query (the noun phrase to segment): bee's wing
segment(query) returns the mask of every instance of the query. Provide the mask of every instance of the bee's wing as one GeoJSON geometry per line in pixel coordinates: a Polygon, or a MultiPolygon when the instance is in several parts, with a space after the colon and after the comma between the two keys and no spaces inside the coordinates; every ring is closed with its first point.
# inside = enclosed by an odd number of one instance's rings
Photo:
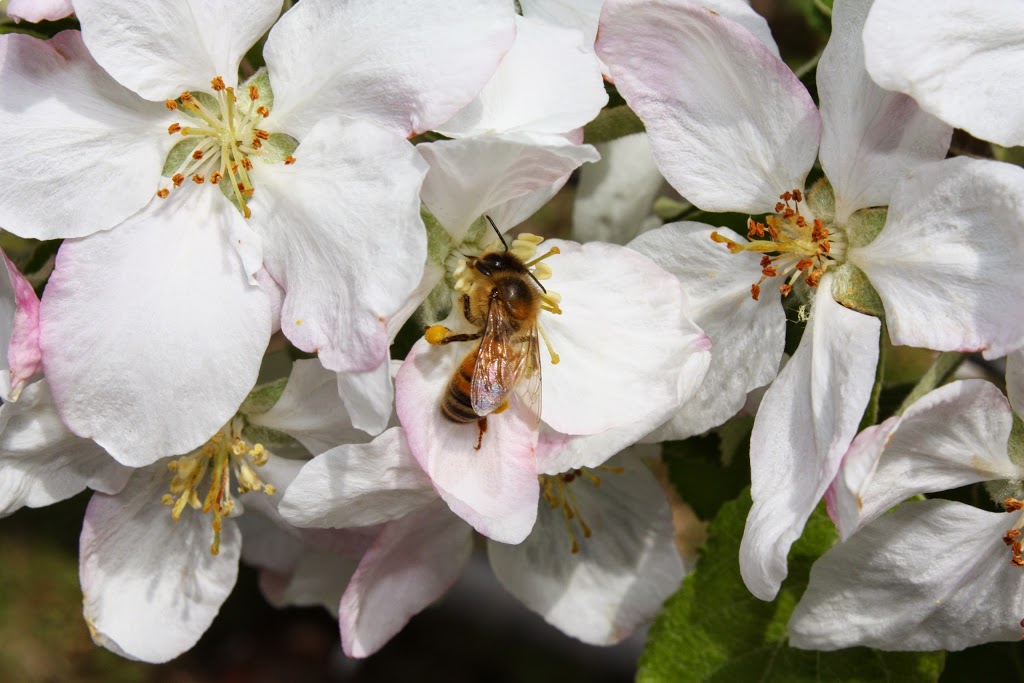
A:
{"type": "Polygon", "coordinates": [[[541,378],[541,363],[538,328],[535,323],[527,329],[521,329],[517,336],[518,345],[525,351],[523,363],[516,373],[515,390],[529,414],[530,427],[536,429],[540,423],[542,403],[541,378]],[[528,337],[524,340],[519,341],[524,336],[528,337]]]}
{"type": "Polygon", "coordinates": [[[529,345],[517,341],[516,337],[522,336],[514,331],[506,316],[504,307],[492,300],[489,307],[472,377],[470,397],[473,410],[480,416],[488,415],[502,406],[516,382],[527,359],[529,345]]]}

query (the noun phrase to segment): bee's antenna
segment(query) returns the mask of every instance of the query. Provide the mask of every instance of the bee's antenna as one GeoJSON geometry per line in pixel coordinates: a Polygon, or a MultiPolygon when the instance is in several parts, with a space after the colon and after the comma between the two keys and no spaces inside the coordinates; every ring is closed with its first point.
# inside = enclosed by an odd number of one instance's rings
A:
{"type": "Polygon", "coordinates": [[[533,273],[533,272],[528,271],[528,273],[532,279],[536,282],[542,291],[546,294],[547,292],[546,288],[544,287],[538,279],[533,273]]]}
{"type": "Polygon", "coordinates": [[[507,252],[509,248],[502,234],[494,222],[489,215],[485,215],[485,217],[492,227],[496,233],[504,247],[507,252]]]}

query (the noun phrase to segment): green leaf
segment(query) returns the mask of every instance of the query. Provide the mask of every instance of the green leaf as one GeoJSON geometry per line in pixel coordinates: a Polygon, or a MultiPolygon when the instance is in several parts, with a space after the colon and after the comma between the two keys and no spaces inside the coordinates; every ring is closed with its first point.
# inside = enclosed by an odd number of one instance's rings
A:
{"type": "Polygon", "coordinates": [[[929,392],[945,383],[956,369],[966,358],[968,354],[961,352],[943,352],[937,356],[932,364],[904,400],[896,412],[901,415],[909,406],[929,392]]]}
{"type": "Polygon", "coordinates": [[[763,602],[752,596],[742,583],[738,563],[738,550],[751,500],[746,491],[739,498],[724,505],[709,527],[709,536],[698,568],[685,579],[682,587],[670,598],[652,627],[640,662],[637,680],[641,683],[741,683],[750,682],[775,683],[864,682],[921,683],[937,681],[943,667],[944,653],[889,653],[860,648],[831,652],[803,651],[788,647],[785,628],[794,607],[806,587],[811,564],[836,541],[836,532],[821,507],[812,515],[800,540],[793,547],[789,556],[789,575],[774,603],[763,602]]]}
{"type": "Polygon", "coordinates": [[[596,118],[584,127],[584,142],[588,144],[595,144],[609,141],[645,130],[644,124],[634,112],[626,105],[619,105],[603,109],[596,118]]]}

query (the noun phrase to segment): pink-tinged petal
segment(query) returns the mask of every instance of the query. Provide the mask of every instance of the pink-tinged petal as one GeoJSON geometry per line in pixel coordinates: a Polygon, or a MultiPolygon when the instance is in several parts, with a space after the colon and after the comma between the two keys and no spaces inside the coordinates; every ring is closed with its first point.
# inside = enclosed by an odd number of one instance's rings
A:
{"type": "Polygon", "coordinates": [[[437,129],[449,137],[456,137],[518,131],[545,134],[561,134],[580,127],[594,119],[608,100],[602,78],[599,61],[589,46],[584,50],[582,33],[574,29],[560,27],[538,19],[516,16],[516,40],[494,74],[477,97],[437,129]]]}
{"type": "Polygon", "coordinates": [[[289,487],[279,507],[281,515],[294,526],[320,528],[344,528],[374,525],[398,519],[439,499],[429,480],[409,449],[403,428],[396,427],[386,431],[369,444],[343,445],[322,454],[307,463],[289,487]]]}
{"type": "Polygon", "coordinates": [[[161,504],[161,496],[167,492],[171,476],[162,462],[135,472],[125,489],[117,496],[94,494],[86,511],[80,542],[80,579],[83,593],[84,617],[95,642],[123,656],[153,663],[166,662],[191,648],[207,629],[233,587],[237,576],[241,537],[234,521],[225,520],[221,533],[219,555],[210,554],[213,535],[210,517],[187,507],[178,521],[172,519],[170,509],[161,504]]]}
{"type": "Polygon", "coordinates": [[[826,273],[813,300],[811,316],[797,350],[765,394],[756,417],[751,440],[751,492],[753,500],[740,549],[740,565],[745,584],[761,600],[773,600],[787,572],[786,560],[791,544],[800,536],[804,525],[837,473],[844,455],[855,436],[873,386],[878,358],[880,320],[849,310],[836,303],[830,295],[832,275],[826,273]]]}
{"type": "Polygon", "coordinates": [[[13,292],[15,307],[9,333],[0,337],[0,342],[7,341],[7,355],[11,392],[2,397],[4,401],[17,400],[23,386],[34,376],[42,371],[42,355],[39,343],[39,300],[31,285],[9,259],[5,253],[0,250],[5,265],[10,287],[13,292]]]}
{"type": "Polygon", "coordinates": [[[263,290],[267,294],[270,305],[272,326],[272,332],[276,334],[280,329],[281,312],[283,305],[284,295],[284,291],[278,283],[273,278],[266,269],[261,267],[252,277],[263,290]]]}
{"type": "Polygon", "coordinates": [[[421,280],[426,259],[426,238],[420,214],[419,190],[427,168],[410,143],[399,136],[372,123],[334,117],[318,123],[293,153],[297,161],[293,165],[256,163],[250,175],[257,190],[249,204],[253,216],[248,220],[264,242],[264,265],[286,292],[282,315],[282,332],[301,350],[318,353],[323,366],[336,371],[368,371],[386,361],[389,343],[388,322],[402,307],[421,280]]]}
{"type": "Polygon", "coordinates": [[[1018,597],[1024,592],[1024,572],[1010,563],[1010,552],[1001,538],[1015,523],[1019,513],[992,513],[944,499],[906,503],[890,514],[884,515],[847,541],[832,548],[812,567],[809,584],[788,625],[791,646],[807,649],[830,650],[865,645],[888,650],[955,650],[992,641],[1020,641],[1022,611],[1018,597]]]}
{"type": "Polygon", "coordinates": [[[982,380],[963,380],[940,387],[910,406],[903,415],[867,429],[858,436],[847,453],[833,487],[838,516],[837,525],[844,539],[897,504],[915,495],[952,489],[973,483],[997,479],[1024,479],[1024,469],[1010,461],[1007,450],[1013,418],[1008,401],[994,385],[982,380]]]}
{"type": "Polygon", "coordinates": [[[1013,352],[1008,355],[1006,361],[1006,384],[1008,397],[1011,405],[1015,413],[1019,415],[1024,415],[1024,349],[1013,352]]]}
{"type": "Polygon", "coordinates": [[[184,0],[176,2],[120,2],[116,0],[74,0],[75,9],[89,51],[111,76],[146,99],[163,101],[191,89],[210,90],[210,80],[220,75],[228,87],[237,85],[239,63],[246,52],[271,26],[280,13],[281,4],[275,0],[258,0],[242,3],[231,0],[184,0]]]}
{"type": "Polygon", "coordinates": [[[361,658],[373,654],[404,627],[410,618],[441,597],[462,573],[472,551],[472,534],[470,528],[450,512],[440,500],[425,509],[386,525],[363,558],[344,593],[340,604],[339,617],[343,649],[348,656],[361,658]]]}
{"type": "Polygon", "coordinates": [[[599,158],[595,149],[588,145],[575,145],[564,139],[551,136],[542,141],[535,138],[508,135],[440,141],[418,145],[417,149],[430,166],[421,194],[423,202],[450,234],[453,244],[458,245],[465,239],[469,227],[485,213],[489,213],[501,230],[510,228],[533,214],[503,208],[517,200],[544,203],[559,190],[572,172],[582,164],[599,158]]]}
{"type": "Polygon", "coordinates": [[[251,423],[289,434],[309,450],[311,454],[317,455],[342,444],[366,442],[368,438],[366,434],[352,426],[337,392],[337,373],[327,370],[315,359],[301,359],[295,361],[284,391],[275,405],[269,411],[248,417],[251,423]]]}
{"type": "Polygon", "coordinates": [[[541,245],[541,249],[557,247],[561,252],[546,261],[554,273],[544,286],[560,295],[561,315],[542,313],[539,323],[561,361],[554,365],[546,348],[541,350],[543,381],[543,420],[554,429],[567,434],[593,434],[652,420],[648,431],[674,414],[697,390],[710,362],[710,340],[690,318],[687,297],[676,278],[648,257],[626,247],[601,243],[580,244],[555,239],[541,245]]]}
{"type": "Polygon", "coordinates": [[[420,340],[409,353],[396,378],[396,410],[406,434],[410,449],[440,495],[454,512],[486,536],[503,542],[518,543],[528,535],[536,519],[539,492],[535,455],[537,433],[531,429],[517,400],[513,399],[508,410],[488,417],[480,448],[476,450],[479,434],[478,423],[458,424],[443,416],[440,405],[450,380],[465,356],[476,348],[472,343],[454,343],[440,347],[432,347],[424,340],[420,340]]]}
{"type": "Polygon", "coordinates": [[[685,569],[674,543],[675,532],[668,503],[658,482],[640,461],[625,453],[608,464],[624,468],[621,473],[596,470],[601,486],[594,486],[585,476],[578,476],[570,484],[577,516],[591,531],[587,538],[579,525],[574,526],[578,552],[571,552],[572,540],[567,531],[564,510],[542,502],[534,530],[521,545],[505,545],[492,541],[487,544],[490,561],[498,580],[525,605],[565,633],[593,645],[612,645],[629,636],[636,628],[650,622],[668,596],[678,588],[685,569]]]}
{"type": "Polygon", "coordinates": [[[738,24],[747,30],[763,43],[772,54],[779,57],[779,51],[767,21],[752,8],[750,0],[700,0],[700,5],[738,24]]]}
{"type": "Polygon", "coordinates": [[[841,225],[857,209],[889,205],[897,181],[923,163],[938,161],[946,156],[953,128],[924,111],[908,95],[883,89],[873,82],[865,69],[862,31],[872,0],[848,0],[835,3],[832,16],[832,34],[817,66],[817,79],[823,125],[820,155],[822,167],[835,192],[836,218],[841,225]]]}
{"type": "Polygon", "coordinates": [[[703,223],[672,223],[644,234],[627,246],[646,255],[676,277],[690,296],[692,317],[710,338],[712,343],[710,366],[698,391],[652,438],[659,440],[684,439],[704,432],[723,423],[742,409],[749,392],[772,381],[778,372],[785,342],[785,314],[780,298],[768,286],[756,302],[751,295],[751,285],[759,281],[762,269],[757,256],[747,253],[732,254],[724,245],[711,241],[711,233],[716,232],[741,244],[747,240],[726,228],[713,229],[703,223]]]}
{"type": "Polygon", "coordinates": [[[894,344],[943,350],[983,351],[986,358],[1000,357],[1024,343],[1024,299],[1018,294],[1024,290],[1024,234],[1024,169],[1010,164],[959,157],[920,167],[896,186],[884,230],[867,246],[850,250],[849,260],[865,272],[883,301],[889,334],[894,344]]]}
{"type": "Polygon", "coordinates": [[[900,0],[878,0],[873,7],[863,31],[868,71],[881,87],[910,95],[926,110],[958,128],[965,129],[974,136],[1007,146],[1024,145],[1024,110],[1013,86],[1024,72],[1024,8],[1017,0],[995,0],[981,4],[967,0],[938,0],[928,3],[926,10],[900,0]]]}
{"type": "Polygon", "coordinates": [[[127,481],[133,470],[119,464],[94,442],[77,437],[66,430],[58,415],[46,381],[42,380],[26,387],[20,401],[0,406],[0,515],[10,514],[21,507],[42,507],[68,498],[88,488],[106,493],[118,493],[127,481]]]}
{"type": "Polygon", "coordinates": [[[63,243],[41,304],[41,340],[47,375],[60,413],[73,433],[95,440],[123,464],[144,466],[163,456],[187,452],[200,445],[229,420],[254,385],[270,334],[270,307],[264,290],[250,284],[226,236],[230,222],[243,220],[218,192],[200,190],[174,194],[166,200],[154,199],[149,206],[113,230],[63,243]]]}
{"type": "Polygon", "coordinates": [[[162,164],[174,141],[166,129],[173,120],[163,105],[144,101],[112,79],[93,59],[77,31],[65,31],[46,42],[19,33],[0,36],[0,148],[4,149],[4,162],[0,167],[0,226],[21,236],[46,239],[83,236],[112,227],[144,207],[153,198],[159,186],[162,164]]]}
{"type": "Polygon", "coordinates": [[[596,145],[602,160],[581,168],[574,198],[572,218],[572,238],[578,242],[598,241],[625,244],[645,229],[660,225],[661,221],[654,216],[654,202],[664,184],[664,180],[654,161],[646,133],[637,133],[596,145]]]}
{"type": "Polygon", "coordinates": [[[678,0],[607,0],[603,11],[596,51],[609,67],[618,90],[645,123],[656,162],[668,181],[687,199],[707,211],[736,211],[753,214],[769,212],[782,192],[801,187],[815,159],[821,130],[820,116],[805,88],[787,66],[753,34],[736,23],[701,6],[678,0]]]}
{"type": "Polygon", "coordinates": [[[387,3],[339,2],[332,0],[316,0],[296,5],[284,15],[271,32],[264,49],[275,97],[274,118],[290,134],[303,137],[321,117],[337,114],[365,118],[405,136],[434,129],[473,99],[493,74],[515,38],[513,6],[503,0],[453,0],[442,3],[425,3],[420,0],[393,0],[387,3]]]}
{"type": "Polygon", "coordinates": [[[262,593],[269,603],[276,608],[321,606],[334,616],[337,612],[339,603],[349,580],[357,568],[359,559],[329,550],[310,548],[300,555],[293,569],[285,574],[265,570],[260,573],[259,584],[262,593]]]}
{"type": "Polygon", "coordinates": [[[23,21],[36,22],[57,20],[71,15],[74,11],[71,0],[10,0],[7,5],[6,12],[8,16],[16,21],[23,21]]]}

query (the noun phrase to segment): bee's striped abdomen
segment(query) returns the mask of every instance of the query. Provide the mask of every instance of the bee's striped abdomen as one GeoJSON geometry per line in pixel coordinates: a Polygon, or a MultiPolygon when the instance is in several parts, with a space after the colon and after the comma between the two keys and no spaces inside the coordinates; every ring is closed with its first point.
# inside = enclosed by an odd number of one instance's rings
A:
{"type": "Polygon", "coordinates": [[[453,374],[442,397],[441,404],[442,414],[448,419],[457,423],[467,423],[477,421],[481,417],[472,409],[471,394],[471,383],[479,346],[465,357],[453,374]]]}

